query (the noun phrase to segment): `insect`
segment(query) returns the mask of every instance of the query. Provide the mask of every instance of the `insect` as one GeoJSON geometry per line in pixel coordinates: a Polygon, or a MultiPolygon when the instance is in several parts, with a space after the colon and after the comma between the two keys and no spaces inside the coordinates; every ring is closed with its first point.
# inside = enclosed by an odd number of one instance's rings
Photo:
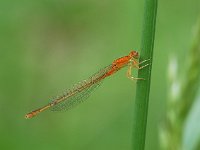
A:
{"type": "Polygon", "coordinates": [[[87,99],[93,90],[97,88],[105,78],[110,76],[112,75],[122,68],[126,66],[128,66],[127,77],[132,80],[145,80],[142,78],[137,78],[132,76],[131,72],[132,68],[141,69],[149,65],[149,64],[144,65],[140,67],[139,65],[149,60],[145,60],[139,63],[138,61],[139,57],[139,53],[136,51],[131,51],[128,55],[117,59],[112,62],[112,64],[100,70],[96,73],[90,77],[88,79],[78,83],[68,90],[63,94],[52,100],[51,102],[44,106],[38,109],[34,110],[27,114],[25,116],[26,119],[31,118],[48,109],[50,109],[53,111],[58,111],[70,109],[71,107],[75,106],[80,103],[87,99]]]}

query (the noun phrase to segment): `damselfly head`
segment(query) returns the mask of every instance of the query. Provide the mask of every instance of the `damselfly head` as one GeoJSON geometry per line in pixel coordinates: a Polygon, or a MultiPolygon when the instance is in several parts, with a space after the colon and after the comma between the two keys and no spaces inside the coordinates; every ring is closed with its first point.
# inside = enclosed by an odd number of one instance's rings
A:
{"type": "Polygon", "coordinates": [[[136,51],[134,50],[129,53],[129,57],[137,59],[139,58],[139,53],[136,51]]]}

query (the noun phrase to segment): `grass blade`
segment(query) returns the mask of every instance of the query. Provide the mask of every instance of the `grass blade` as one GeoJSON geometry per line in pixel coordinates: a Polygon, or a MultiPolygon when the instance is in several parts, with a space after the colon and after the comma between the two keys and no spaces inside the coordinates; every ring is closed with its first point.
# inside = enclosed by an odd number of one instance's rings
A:
{"type": "Polygon", "coordinates": [[[150,59],[149,66],[143,69],[139,70],[138,75],[139,78],[143,78],[146,80],[142,81],[141,80],[137,82],[136,96],[134,108],[134,112],[133,137],[133,150],[144,150],[145,146],[146,126],[147,122],[148,106],[150,87],[151,71],[152,66],[153,54],[154,39],[155,33],[156,16],[157,10],[157,0],[145,0],[144,14],[143,27],[141,45],[140,61],[144,60],[145,59],[150,59]]]}

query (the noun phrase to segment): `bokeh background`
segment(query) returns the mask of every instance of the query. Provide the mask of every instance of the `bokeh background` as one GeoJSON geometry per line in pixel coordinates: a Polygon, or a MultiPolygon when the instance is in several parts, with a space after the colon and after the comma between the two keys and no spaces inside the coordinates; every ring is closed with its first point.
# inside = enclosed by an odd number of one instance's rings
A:
{"type": "MultiPolygon", "coordinates": [[[[11,150],[55,150],[59,149],[78,150],[127,150],[131,149],[133,114],[133,109],[135,93],[135,83],[125,77],[126,69],[122,69],[116,74],[106,79],[99,89],[94,92],[87,101],[68,111],[63,113],[55,113],[47,111],[32,119],[27,120],[23,117],[27,112],[46,104],[55,96],[60,93],[65,89],[80,81],[85,79],[100,69],[110,64],[114,59],[128,54],[131,49],[139,50],[141,37],[144,1],[136,0],[103,0],[99,1],[95,0],[31,0],[27,1],[21,0],[16,1],[8,0],[0,0],[0,7],[0,123],[0,149],[11,150]]],[[[193,40],[192,32],[195,24],[200,14],[200,1],[196,0],[184,1],[180,0],[166,1],[160,0],[158,8],[155,47],[154,54],[147,131],[146,150],[156,150],[160,149],[159,142],[159,127],[161,123],[165,119],[166,103],[168,93],[167,84],[167,71],[170,55],[175,55],[183,67],[180,66],[180,70],[184,70],[184,63],[193,40]]]]}

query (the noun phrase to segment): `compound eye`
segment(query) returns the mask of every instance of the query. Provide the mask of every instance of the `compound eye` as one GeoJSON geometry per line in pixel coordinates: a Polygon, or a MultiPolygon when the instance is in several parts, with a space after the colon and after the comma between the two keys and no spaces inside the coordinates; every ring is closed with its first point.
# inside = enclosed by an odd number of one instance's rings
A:
{"type": "Polygon", "coordinates": [[[136,51],[134,51],[134,53],[133,57],[137,59],[138,57],[139,59],[139,53],[136,51]]]}

